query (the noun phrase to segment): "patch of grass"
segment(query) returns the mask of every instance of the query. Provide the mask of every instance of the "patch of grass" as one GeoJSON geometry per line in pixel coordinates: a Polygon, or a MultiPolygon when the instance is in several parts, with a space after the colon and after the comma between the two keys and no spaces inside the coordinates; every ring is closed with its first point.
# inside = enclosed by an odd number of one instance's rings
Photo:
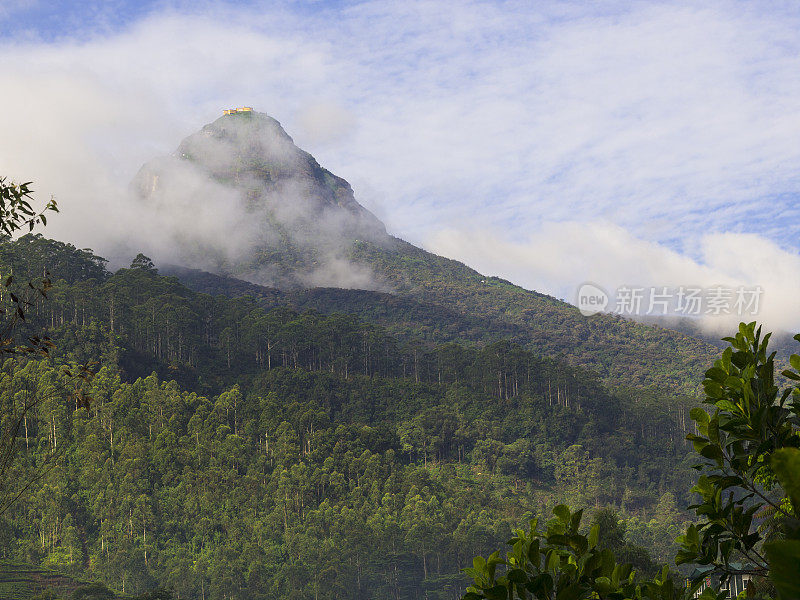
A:
{"type": "Polygon", "coordinates": [[[0,600],[28,600],[48,589],[53,591],[57,596],[68,598],[75,589],[88,583],[65,574],[23,563],[0,561],[0,600]]]}

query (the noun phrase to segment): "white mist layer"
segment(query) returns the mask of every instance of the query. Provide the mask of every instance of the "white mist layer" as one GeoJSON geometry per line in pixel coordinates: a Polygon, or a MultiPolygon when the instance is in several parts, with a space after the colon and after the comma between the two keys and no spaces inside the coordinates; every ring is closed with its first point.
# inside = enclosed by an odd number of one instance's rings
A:
{"type": "Polygon", "coordinates": [[[183,140],[175,154],[147,162],[134,179],[132,200],[140,210],[161,216],[161,228],[149,235],[155,256],[189,267],[238,276],[260,284],[284,287],[325,285],[346,288],[383,289],[366,267],[350,262],[347,257],[355,241],[387,243],[389,239],[382,224],[355,201],[352,190],[346,182],[323,169],[312,156],[297,148],[278,122],[266,115],[253,111],[224,116],[183,140]]]}
{"type": "Polygon", "coordinates": [[[544,225],[532,233],[526,241],[509,241],[502,232],[445,230],[432,237],[425,246],[433,252],[461,257],[481,272],[506,278],[518,284],[573,302],[580,285],[588,281],[598,285],[611,294],[619,288],[682,288],[722,286],[731,289],[761,287],[758,313],[752,316],[700,314],[698,321],[708,332],[732,332],[741,320],[757,320],[777,331],[800,331],[800,307],[796,300],[800,295],[800,255],[755,234],[709,234],[699,239],[699,256],[694,258],[653,242],[640,239],[619,226],[607,223],[553,222],[544,225]]]}

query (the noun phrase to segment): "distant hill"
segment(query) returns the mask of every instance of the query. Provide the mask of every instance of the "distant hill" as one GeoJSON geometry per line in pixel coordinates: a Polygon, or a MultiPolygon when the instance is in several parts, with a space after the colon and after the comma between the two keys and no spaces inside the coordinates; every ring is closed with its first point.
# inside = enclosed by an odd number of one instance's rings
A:
{"type": "Polygon", "coordinates": [[[401,339],[421,339],[433,344],[452,342],[482,344],[504,339],[518,343],[543,356],[561,357],[571,364],[592,369],[611,382],[637,386],[662,385],[681,393],[695,393],[704,373],[720,350],[709,341],[681,332],[607,315],[583,316],[571,305],[497,278],[484,276],[460,263],[434,255],[402,242],[392,249],[361,243],[354,246],[351,256],[384,276],[395,287],[393,292],[332,288],[319,288],[282,290],[257,285],[232,277],[172,266],[161,270],[165,274],[176,276],[191,289],[204,293],[234,297],[251,296],[269,307],[286,303],[299,310],[311,309],[325,313],[345,313],[382,326],[401,339]]]}
{"type": "Polygon", "coordinates": [[[570,304],[497,278],[485,276],[459,262],[441,257],[386,234],[384,225],[356,201],[350,184],[320,166],[311,155],[298,148],[276,120],[260,112],[225,115],[185,139],[171,157],[156,159],[143,166],[133,183],[141,202],[167,215],[178,206],[189,210],[184,229],[172,233],[180,249],[176,266],[163,269],[197,291],[234,297],[250,295],[268,304],[287,302],[300,309],[348,313],[384,326],[396,336],[421,338],[432,343],[455,342],[484,343],[508,338],[542,355],[563,357],[570,363],[592,369],[608,380],[639,386],[659,385],[693,393],[719,348],[698,336],[607,315],[585,317],[570,304]],[[212,236],[200,237],[204,209],[221,215],[220,226],[230,223],[226,236],[237,241],[221,243],[212,236]]]}

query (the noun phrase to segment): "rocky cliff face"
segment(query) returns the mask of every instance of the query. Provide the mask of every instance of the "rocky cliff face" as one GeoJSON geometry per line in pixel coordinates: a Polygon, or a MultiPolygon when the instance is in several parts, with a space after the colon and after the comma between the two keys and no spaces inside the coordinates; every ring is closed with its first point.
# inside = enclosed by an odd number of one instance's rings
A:
{"type": "Polygon", "coordinates": [[[365,267],[348,264],[347,255],[353,242],[392,243],[383,224],[356,201],[351,186],[343,179],[322,168],[313,156],[297,147],[278,121],[261,112],[227,114],[183,140],[174,154],[151,161],[143,166],[132,183],[137,199],[171,225],[164,234],[177,249],[177,260],[187,266],[232,274],[264,284],[286,287],[325,285],[340,287],[377,287],[365,267]]]}

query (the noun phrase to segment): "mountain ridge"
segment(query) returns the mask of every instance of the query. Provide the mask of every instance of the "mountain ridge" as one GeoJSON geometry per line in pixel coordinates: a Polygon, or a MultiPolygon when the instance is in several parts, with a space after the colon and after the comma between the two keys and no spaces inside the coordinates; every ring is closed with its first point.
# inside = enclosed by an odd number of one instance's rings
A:
{"type": "MultiPolygon", "coordinates": [[[[508,338],[542,355],[562,356],[573,364],[589,367],[608,379],[618,379],[637,386],[666,385],[695,394],[702,375],[716,355],[717,347],[680,332],[641,324],[610,315],[582,316],[573,305],[495,277],[485,276],[458,261],[435,255],[386,233],[384,225],[357,202],[350,184],[322,167],[311,154],[297,147],[278,121],[260,112],[224,115],[183,140],[167,164],[157,159],[146,164],[134,181],[143,203],[180,203],[185,191],[173,187],[181,181],[179,170],[170,172],[170,165],[178,164],[194,173],[195,198],[204,207],[220,213],[243,211],[235,237],[248,238],[238,254],[215,264],[196,260],[198,249],[204,249],[205,240],[196,240],[195,251],[178,257],[169,269],[180,267],[216,274],[217,279],[188,270],[175,273],[184,283],[198,291],[229,296],[252,295],[269,304],[283,302],[328,313],[338,310],[381,325],[400,336],[421,338],[433,344],[452,342],[484,343],[508,338]]],[[[199,234],[182,232],[185,249],[199,234]]],[[[200,252],[204,260],[214,252],[200,252]]]]}

